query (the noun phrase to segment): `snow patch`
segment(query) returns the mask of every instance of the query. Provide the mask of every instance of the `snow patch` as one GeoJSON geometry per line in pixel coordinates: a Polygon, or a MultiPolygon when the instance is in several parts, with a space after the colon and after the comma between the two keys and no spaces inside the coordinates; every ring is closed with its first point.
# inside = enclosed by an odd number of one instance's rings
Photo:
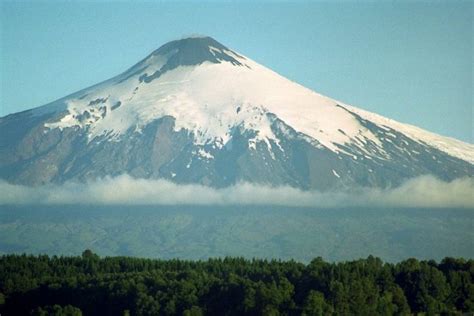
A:
{"type": "Polygon", "coordinates": [[[201,148],[199,149],[197,154],[201,157],[205,158],[206,159],[214,159],[214,156],[208,152],[201,148]]]}

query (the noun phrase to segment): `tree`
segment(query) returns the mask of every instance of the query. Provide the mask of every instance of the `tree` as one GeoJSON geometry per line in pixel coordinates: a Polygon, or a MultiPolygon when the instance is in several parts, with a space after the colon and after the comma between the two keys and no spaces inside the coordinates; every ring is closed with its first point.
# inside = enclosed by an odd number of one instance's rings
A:
{"type": "Polygon", "coordinates": [[[193,306],[189,309],[187,309],[183,312],[183,316],[202,316],[203,314],[203,312],[201,308],[197,306],[193,306]]]}
{"type": "Polygon", "coordinates": [[[398,285],[395,285],[392,289],[391,287],[390,293],[392,293],[392,301],[393,303],[396,307],[395,312],[394,310],[395,315],[406,315],[411,313],[410,307],[408,304],[407,300],[403,291],[398,285]]]}
{"type": "Polygon", "coordinates": [[[311,290],[305,300],[303,308],[302,315],[307,316],[319,316],[332,315],[334,311],[332,306],[326,302],[323,294],[317,291],[311,290]]]}
{"type": "Polygon", "coordinates": [[[99,256],[91,251],[90,249],[87,249],[83,251],[82,256],[83,259],[92,259],[94,260],[99,259],[99,256]]]}
{"type": "Polygon", "coordinates": [[[158,315],[160,312],[160,304],[151,296],[144,293],[139,293],[136,304],[136,314],[145,316],[146,315],[158,315]]]}
{"type": "Polygon", "coordinates": [[[82,313],[80,309],[76,307],[69,305],[63,306],[65,307],[58,305],[52,305],[54,306],[49,306],[39,307],[32,311],[31,315],[36,316],[82,316],[82,313]]]}

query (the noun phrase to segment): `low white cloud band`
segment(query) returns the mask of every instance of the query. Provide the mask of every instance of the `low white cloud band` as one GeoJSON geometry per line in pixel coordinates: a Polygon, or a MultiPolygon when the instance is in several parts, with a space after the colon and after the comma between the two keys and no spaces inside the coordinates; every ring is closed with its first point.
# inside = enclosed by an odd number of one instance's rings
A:
{"type": "Polygon", "coordinates": [[[361,188],[351,192],[330,192],[304,191],[290,187],[273,187],[244,183],[221,189],[216,189],[200,185],[181,185],[165,180],[158,180],[136,179],[126,175],[115,177],[110,177],[86,183],[78,183],[70,182],[60,185],[51,184],[33,187],[11,184],[4,181],[0,182],[0,204],[96,204],[107,205],[118,204],[141,205],[269,205],[312,207],[336,207],[359,206],[394,207],[439,207],[474,208],[474,178],[469,178],[458,179],[451,182],[445,182],[430,176],[424,176],[415,178],[396,188],[390,189],[375,189],[361,188]]]}

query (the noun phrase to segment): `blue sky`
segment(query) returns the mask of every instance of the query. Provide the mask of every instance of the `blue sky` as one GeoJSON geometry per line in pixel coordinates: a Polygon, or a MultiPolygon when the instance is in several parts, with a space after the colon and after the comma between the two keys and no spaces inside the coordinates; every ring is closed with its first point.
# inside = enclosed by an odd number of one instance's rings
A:
{"type": "Polygon", "coordinates": [[[210,35],[225,45],[255,60],[285,76],[325,95],[406,123],[416,125],[437,133],[473,142],[473,5],[471,1],[363,2],[358,1],[334,2],[194,2],[80,2],[76,1],[16,2],[2,1],[0,17],[0,116],[45,104],[54,100],[120,73],[169,40],[193,34],[210,35]]]}

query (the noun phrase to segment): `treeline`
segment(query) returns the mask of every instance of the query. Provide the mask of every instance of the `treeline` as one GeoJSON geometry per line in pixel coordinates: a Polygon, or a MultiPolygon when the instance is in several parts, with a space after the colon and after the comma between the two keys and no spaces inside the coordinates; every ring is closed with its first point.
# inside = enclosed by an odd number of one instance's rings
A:
{"type": "Polygon", "coordinates": [[[241,258],[210,259],[206,261],[159,260],[118,257],[100,258],[87,249],[81,257],[60,257],[17,255],[7,255],[0,257],[0,315],[273,315],[404,315],[424,313],[431,315],[459,315],[474,311],[474,260],[446,258],[440,262],[409,259],[396,264],[384,263],[375,257],[347,262],[329,263],[317,258],[307,264],[292,261],[266,260],[249,260],[241,258]]]}

